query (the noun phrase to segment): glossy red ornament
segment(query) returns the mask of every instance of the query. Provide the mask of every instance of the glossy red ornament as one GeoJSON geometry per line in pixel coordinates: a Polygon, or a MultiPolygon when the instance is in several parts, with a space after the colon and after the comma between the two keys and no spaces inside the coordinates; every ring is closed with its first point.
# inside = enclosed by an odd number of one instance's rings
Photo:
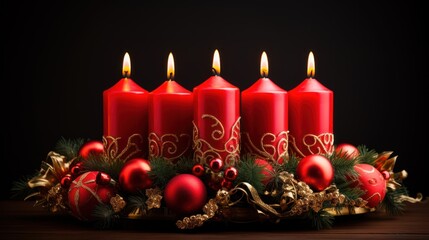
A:
{"type": "Polygon", "coordinates": [[[87,160],[90,155],[96,155],[104,153],[104,146],[102,142],[97,140],[92,140],[87,142],[82,145],[79,151],[79,154],[83,159],[87,160]]]}
{"type": "Polygon", "coordinates": [[[385,170],[380,173],[383,175],[383,176],[385,180],[389,180],[390,178],[390,173],[387,171],[385,170]]]}
{"type": "Polygon", "coordinates": [[[72,182],[72,178],[71,174],[66,174],[61,180],[60,182],[61,186],[61,187],[65,188],[69,188],[72,182]]]}
{"type": "Polygon", "coordinates": [[[321,191],[328,187],[332,183],[334,176],[334,170],[332,164],[329,159],[324,156],[317,154],[313,154],[305,157],[301,159],[297,166],[296,171],[297,179],[304,182],[310,186],[313,190],[317,191],[321,191]]]}
{"type": "Polygon", "coordinates": [[[336,154],[341,157],[348,159],[353,159],[360,155],[358,148],[351,144],[347,143],[342,143],[338,145],[337,145],[335,149],[336,154]]]}
{"type": "Polygon", "coordinates": [[[360,197],[365,200],[368,201],[367,206],[370,207],[375,207],[382,202],[385,196],[386,192],[386,180],[382,173],[373,166],[369,164],[362,163],[360,164],[356,164],[354,167],[359,176],[352,182],[352,186],[359,187],[366,192],[360,197]]]}
{"type": "Polygon", "coordinates": [[[97,205],[102,203],[107,204],[109,203],[111,197],[113,197],[116,193],[115,188],[110,185],[100,185],[96,183],[96,178],[99,171],[90,171],[82,174],[75,179],[74,179],[69,188],[68,195],[68,199],[70,208],[72,215],[80,220],[84,221],[95,220],[92,216],[93,211],[97,205]]]}
{"type": "Polygon", "coordinates": [[[237,178],[238,174],[238,170],[234,167],[231,166],[231,167],[226,168],[224,172],[224,178],[229,181],[233,181],[237,178]]]}
{"type": "Polygon", "coordinates": [[[216,159],[212,159],[209,164],[211,170],[216,173],[221,171],[223,167],[223,161],[219,158],[214,158],[216,159]]]}
{"type": "Polygon", "coordinates": [[[266,160],[260,158],[256,158],[255,160],[255,164],[263,168],[261,172],[264,176],[262,179],[262,183],[265,185],[266,185],[273,179],[274,175],[274,169],[272,165],[266,160]]]}
{"type": "Polygon", "coordinates": [[[191,174],[181,174],[172,178],[167,184],[164,191],[164,197],[167,208],[173,212],[179,215],[188,215],[201,211],[207,199],[207,191],[205,186],[201,179],[191,174]]]}
{"type": "Polygon", "coordinates": [[[204,166],[201,164],[195,164],[192,169],[192,173],[196,176],[198,177],[202,177],[204,175],[205,171],[204,166]]]}
{"type": "Polygon", "coordinates": [[[135,193],[141,190],[151,187],[153,182],[148,173],[151,169],[150,163],[148,160],[141,158],[135,158],[131,159],[125,163],[119,174],[119,186],[125,191],[131,193],[135,193]]]}
{"type": "Polygon", "coordinates": [[[97,176],[96,177],[96,183],[100,185],[106,185],[110,184],[112,180],[111,176],[106,173],[102,172],[98,172],[97,176]]]}
{"type": "Polygon", "coordinates": [[[226,189],[229,190],[231,189],[233,185],[232,181],[225,179],[223,179],[221,183],[221,187],[226,189]]]}
{"type": "Polygon", "coordinates": [[[73,166],[70,170],[70,172],[73,177],[77,177],[80,173],[82,169],[82,165],[81,164],[77,164],[73,166]]]}

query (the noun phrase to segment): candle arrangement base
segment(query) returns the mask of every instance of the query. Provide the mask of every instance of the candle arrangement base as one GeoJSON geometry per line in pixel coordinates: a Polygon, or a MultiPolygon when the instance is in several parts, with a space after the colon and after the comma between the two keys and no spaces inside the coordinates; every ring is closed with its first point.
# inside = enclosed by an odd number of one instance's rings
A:
{"type": "Polygon", "coordinates": [[[312,182],[329,169],[319,167],[320,172],[308,173],[305,178],[299,177],[301,158],[293,154],[286,155],[282,162],[267,161],[273,171],[268,171],[255,161],[255,157],[249,154],[241,156],[234,166],[222,166],[220,161],[205,163],[195,161],[192,156],[180,158],[176,163],[166,160],[161,157],[138,161],[121,157],[109,151],[108,141],[104,141],[105,152],[95,152],[83,158],[80,151],[83,141],[79,140],[59,141],[55,150],[49,152],[47,158],[42,162],[40,171],[30,178],[15,182],[13,190],[16,195],[27,201],[35,201],[35,206],[43,207],[54,213],[67,213],[75,216],[78,220],[93,223],[95,227],[106,229],[125,223],[136,221],[156,221],[174,225],[179,229],[193,229],[215,222],[247,223],[256,222],[277,223],[302,219],[311,220],[311,227],[319,229],[332,227],[335,217],[383,211],[388,215],[402,214],[406,202],[418,203],[424,198],[420,193],[415,198],[408,195],[404,183],[407,174],[405,170],[395,172],[394,168],[397,156],[393,156],[391,151],[378,152],[359,145],[359,154],[354,156],[339,154],[335,151],[331,154],[317,155],[312,164],[317,167],[317,159],[321,157],[328,159],[335,173],[329,185],[320,190],[314,189],[312,182]],[[139,177],[137,181],[121,181],[126,165],[128,178],[139,177]]]}

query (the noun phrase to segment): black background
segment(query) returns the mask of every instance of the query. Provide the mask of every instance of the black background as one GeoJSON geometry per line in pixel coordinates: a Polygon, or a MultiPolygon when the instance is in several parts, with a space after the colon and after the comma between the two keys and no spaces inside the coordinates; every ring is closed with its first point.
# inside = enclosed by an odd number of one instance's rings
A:
{"type": "Polygon", "coordinates": [[[252,5],[244,4],[224,5],[216,1],[208,1],[204,7],[186,3],[163,4],[159,3],[117,2],[103,3],[66,1],[60,4],[57,0],[50,3],[2,1],[2,92],[1,129],[3,140],[1,158],[1,197],[7,200],[12,181],[38,170],[41,162],[61,137],[70,138],[102,139],[102,92],[120,80],[124,53],[130,52],[132,68],[131,78],[148,91],[152,91],[166,79],[167,58],[170,51],[174,54],[176,69],[176,81],[189,90],[210,77],[213,53],[216,48],[220,51],[221,74],[226,80],[243,90],[259,78],[259,66],[262,50],[267,52],[269,63],[269,77],[285,90],[290,90],[305,78],[309,50],[315,52],[316,78],[334,92],[334,125],[335,143],[347,142],[356,145],[364,145],[377,151],[392,151],[398,156],[395,171],[407,170],[409,176],[404,182],[411,195],[421,192],[428,196],[427,178],[428,122],[427,112],[428,92],[426,88],[428,67],[428,26],[424,23],[426,12],[422,2],[406,1],[395,3],[391,1],[278,1],[284,6],[278,6],[260,0],[252,5]]]}

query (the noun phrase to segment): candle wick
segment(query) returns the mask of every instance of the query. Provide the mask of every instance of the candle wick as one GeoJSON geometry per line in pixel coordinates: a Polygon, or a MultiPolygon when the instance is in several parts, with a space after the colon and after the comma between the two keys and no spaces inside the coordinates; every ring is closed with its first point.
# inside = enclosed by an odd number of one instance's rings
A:
{"type": "Polygon", "coordinates": [[[215,68],[212,68],[212,70],[213,74],[217,76],[218,74],[215,68]]]}
{"type": "Polygon", "coordinates": [[[169,78],[170,82],[172,80],[174,80],[174,76],[172,72],[170,72],[169,74],[169,78]]]}
{"type": "Polygon", "coordinates": [[[262,77],[265,78],[267,77],[267,75],[265,71],[262,72],[262,77]]]}
{"type": "Polygon", "coordinates": [[[129,77],[128,71],[124,71],[124,76],[125,78],[129,77]]]}

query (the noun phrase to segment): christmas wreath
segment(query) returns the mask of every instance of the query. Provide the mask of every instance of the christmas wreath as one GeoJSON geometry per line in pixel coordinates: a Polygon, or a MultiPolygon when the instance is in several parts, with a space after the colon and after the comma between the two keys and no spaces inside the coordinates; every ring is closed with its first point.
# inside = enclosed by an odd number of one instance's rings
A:
{"type": "Polygon", "coordinates": [[[65,213],[104,229],[113,227],[123,219],[163,219],[174,220],[178,229],[191,229],[202,226],[206,221],[225,221],[238,222],[271,221],[275,224],[285,219],[300,218],[308,220],[312,227],[319,229],[332,227],[336,216],[366,213],[376,211],[383,211],[390,215],[398,215],[404,212],[405,202],[420,202],[423,196],[410,197],[402,181],[408,176],[405,170],[395,172],[394,168],[397,157],[390,151],[378,152],[363,145],[356,147],[350,144],[336,145],[332,154],[315,154],[300,158],[292,154],[286,155],[281,163],[273,162],[247,154],[241,157],[239,162],[234,166],[224,166],[220,159],[215,158],[206,164],[195,163],[192,157],[183,157],[174,163],[159,157],[147,160],[139,157],[130,157],[130,145],[120,152],[114,139],[110,141],[103,137],[102,141],[92,140],[60,138],[54,150],[48,153],[39,170],[30,176],[24,176],[14,182],[12,189],[13,197],[34,201],[36,206],[44,207],[53,213],[65,213]]]}

